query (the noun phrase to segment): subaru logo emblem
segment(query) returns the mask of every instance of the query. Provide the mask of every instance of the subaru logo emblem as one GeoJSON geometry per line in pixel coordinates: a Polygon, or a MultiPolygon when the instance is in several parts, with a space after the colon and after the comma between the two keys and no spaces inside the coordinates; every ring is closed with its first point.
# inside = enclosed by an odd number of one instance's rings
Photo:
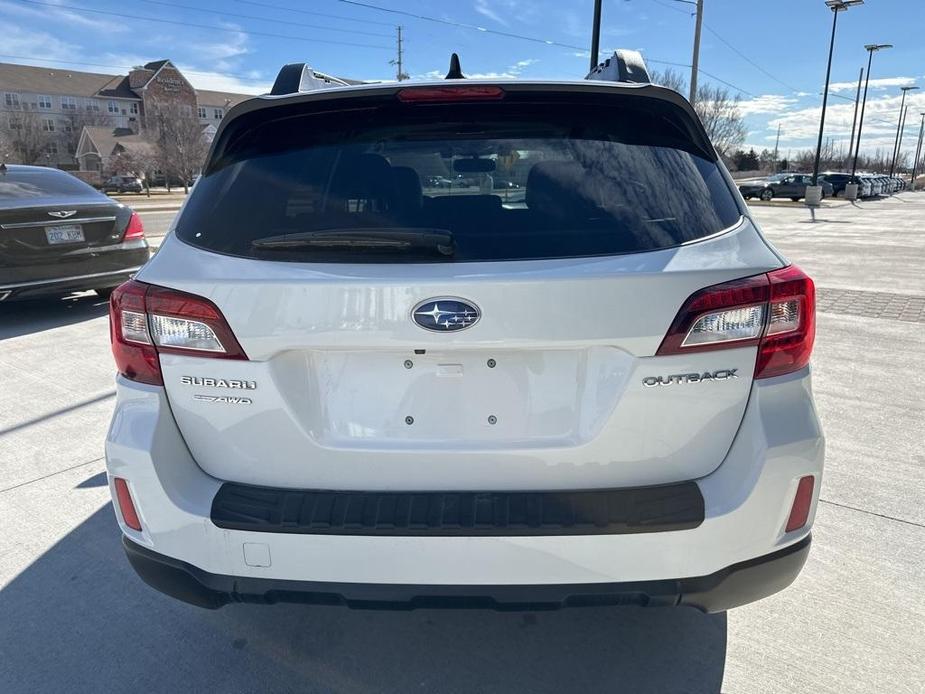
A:
{"type": "Polygon", "coordinates": [[[461,330],[470,327],[476,323],[481,317],[480,310],[473,304],[458,298],[450,297],[442,297],[428,299],[417,304],[412,311],[412,319],[419,326],[427,330],[439,332],[449,332],[461,330]]]}

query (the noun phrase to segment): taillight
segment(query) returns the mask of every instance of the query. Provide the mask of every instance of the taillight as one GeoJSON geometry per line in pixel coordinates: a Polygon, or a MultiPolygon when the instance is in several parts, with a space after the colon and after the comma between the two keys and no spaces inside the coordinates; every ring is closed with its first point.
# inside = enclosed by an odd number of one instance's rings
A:
{"type": "Polygon", "coordinates": [[[467,85],[465,86],[414,87],[400,89],[396,97],[401,101],[407,103],[425,103],[471,101],[499,100],[504,98],[505,92],[501,87],[488,85],[467,85]]]}
{"type": "Polygon", "coordinates": [[[134,530],[139,531],[143,530],[126,481],[121,478],[114,478],[114,485],[116,493],[116,500],[118,504],[119,510],[125,524],[134,530]]]}
{"type": "Polygon", "coordinates": [[[137,213],[133,211],[130,218],[123,235],[123,240],[127,240],[144,238],[144,228],[140,217],[137,213]]]}
{"type": "Polygon", "coordinates": [[[786,374],[803,368],[809,361],[815,334],[815,302],[813,281],[797,267],[790,266],[768,273],[712,286],[696,292],[683,304],[658,350],[657,355],[679,354],[758,345],[754,377],[765,378],[786,374]]]}
{"type": "Polygon", "coordinates": [[[116,288],[110,299],[110,324],[112,349],[119,373],[132,380],[155,385],[163,385],[158,353],[184,354],[204,357],[247,360],[247,357],[218,308],[206,298],[131,280],[116,288]]]}

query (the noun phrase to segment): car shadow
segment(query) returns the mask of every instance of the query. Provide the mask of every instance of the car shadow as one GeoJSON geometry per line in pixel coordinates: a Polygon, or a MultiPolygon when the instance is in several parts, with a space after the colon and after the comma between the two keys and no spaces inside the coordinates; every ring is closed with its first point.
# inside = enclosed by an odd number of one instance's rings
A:
{"type": "Polygon", "coordinates": [[[62,297],[4,302],[0,304],[0,341],[11,338],[39,332],[49,329],[74,324],[106,315],[108,311],[108,301],[101,298],[93,292],[83,292],[62,297]]]}
{"type": "Polygon", "coordinates": [[[0,690],[7,694],[37,691],[101,691],[434,692],[720,692],[725,664],[727,625],[725,614],[706,616],[690,608],[576,608],[546,612],[497,612],[486,610],[418,610],[407,612],[352,610],[342,607],[294,605],[231,605],[214,612],[185,605],[156,593],[137,578],[123,556],[111,506],[107,503],[0,590],[0,690]]]}

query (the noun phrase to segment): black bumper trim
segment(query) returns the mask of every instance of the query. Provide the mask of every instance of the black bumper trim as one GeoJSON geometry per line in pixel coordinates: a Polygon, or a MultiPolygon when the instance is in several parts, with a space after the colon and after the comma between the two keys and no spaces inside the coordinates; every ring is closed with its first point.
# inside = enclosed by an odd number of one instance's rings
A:
{"type": "Polygon", "coordinates": [[[210,609],[216,609],[231,602],[264,603],[291,602],[311,604],[343,605],[361,609],[474,608],[502,610],[545,610],[576,606],[626,605],[651,606],[688,605],[705,612],[719,612],[757,600],[782,590],[793,582],[805,563],[811,545],[811,535],[774,553],[733,565],[707,576],[626,583],[507,585],[426,585],[338,583],[282,580],[212,574],[182,561],[159,554],[135,543],[123,535],[123,544],[130,563],[144,582],[161,592],[188,603],[210,609]]]}
{"type": "Polygon", "coordinates": [[[211,509],[211,520],[216,526],[226,529],[276,533],[382,536],[533,536],[623,534],[673,531],[695,528],[704,521],[704,499],[695,481],[669,485],[597,490],[524,492],[386,492],[277,489],[225,482],[214,497],[211,509]]]}

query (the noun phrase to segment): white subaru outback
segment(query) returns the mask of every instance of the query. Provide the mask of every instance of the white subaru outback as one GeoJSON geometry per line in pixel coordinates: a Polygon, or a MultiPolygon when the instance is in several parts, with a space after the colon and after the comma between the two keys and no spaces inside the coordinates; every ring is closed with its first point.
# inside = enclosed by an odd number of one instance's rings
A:
{"type": "Polygon", "coordinates": [[[118,400],[106,444],[109,480],[128,558],[144,582],[181,600],[212,609],[230,602],[304,601],[364,606],[480,606],[500,609],[610,604],[685,605],[716,612],[767,596],[791,584],[805,563],[823,464],[823,438],[814,408],[808,363],[814,339],[814,283],[764,240],[688,101],[620,64],[621,81],[536,82],[448,80],[438,83],[365,85],[304,90],[309,67],[284,68],[272,94],[242,102],[223,119],[199,181],[155,257],[111,299],[111,338],[118,371],[118,400]]]}

